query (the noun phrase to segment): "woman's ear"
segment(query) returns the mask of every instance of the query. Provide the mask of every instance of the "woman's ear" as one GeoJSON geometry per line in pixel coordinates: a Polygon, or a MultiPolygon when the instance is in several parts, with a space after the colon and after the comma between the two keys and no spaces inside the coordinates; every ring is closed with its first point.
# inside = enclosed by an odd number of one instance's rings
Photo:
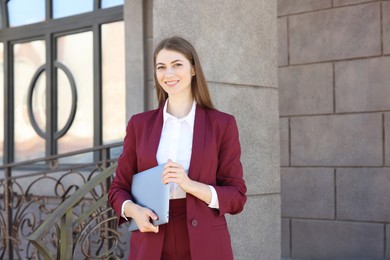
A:
{"type": "Polygon", "coordinates": [[[193,67],[191,70],[191,75],[194,76],[195,74],[195,69],[193,67]]]}

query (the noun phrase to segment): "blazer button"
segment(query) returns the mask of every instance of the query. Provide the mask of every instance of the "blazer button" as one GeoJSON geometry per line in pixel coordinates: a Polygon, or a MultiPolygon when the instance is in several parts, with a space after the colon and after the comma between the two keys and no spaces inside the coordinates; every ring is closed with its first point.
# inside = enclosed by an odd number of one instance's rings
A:
{"type": "Polygon", "coordinates": [[[198,221],[195,219],[193,220],[192,221],[192,226],[195,227],[198,225],[198,221]]]}

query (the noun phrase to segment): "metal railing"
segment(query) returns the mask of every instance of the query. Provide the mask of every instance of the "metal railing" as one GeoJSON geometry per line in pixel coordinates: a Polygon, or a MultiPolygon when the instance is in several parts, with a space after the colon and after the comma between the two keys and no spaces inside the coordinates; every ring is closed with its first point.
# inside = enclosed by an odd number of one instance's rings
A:
{"type": "Polygon", "coordinates": [[[118,143],[65,154],[0,166],[0,173],[3,172],[5,178],[0,178],[0,259],[120,259],[125,255],[127,249],[125,245],[129,233],[117,228],[117,220],[107,201],[107,192],[110,182],[115,171],[117,158],[110,158],[112,149],[120,148],[123,143],[118,143]],[[73,159],[93,153],[102,159],[97,162],[70,163],[73,159]]]}

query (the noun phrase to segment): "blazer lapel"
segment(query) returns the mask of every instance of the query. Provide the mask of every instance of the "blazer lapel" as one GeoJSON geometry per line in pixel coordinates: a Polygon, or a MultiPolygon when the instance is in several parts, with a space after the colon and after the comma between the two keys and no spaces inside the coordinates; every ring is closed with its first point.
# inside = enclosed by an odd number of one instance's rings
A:
{"type": "Polygon", "coordinates": [[[192,145],[192,153],[191,157],[189,170],[188,174],[191,180],[198,180],[199,174],[200,174],[203,160],[206,132],[205,115],[205,110],[197,105],[196,107],[196,111],[194,125],[194,129],[192,145]]]}
{"type": "Polygon", "coordinates": [[[159,144],[162,131],[163,123],[163,106],[161,106],[157,111],[157,116],[154,122],[151,132],[150,136],[148,149],[150,149],[150,154],[154,157],[150,159],[152,159],[154,166],[158,165],[157,159],[156,157],[159,144]]]}

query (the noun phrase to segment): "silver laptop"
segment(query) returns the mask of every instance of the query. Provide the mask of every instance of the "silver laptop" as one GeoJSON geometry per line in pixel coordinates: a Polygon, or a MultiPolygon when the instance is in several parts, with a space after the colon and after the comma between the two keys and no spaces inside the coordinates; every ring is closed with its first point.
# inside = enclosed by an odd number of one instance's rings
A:
{"type": "MultiPolygon", "coordinates": [[[[162,173],[165,165],[160,165],[133,175],[131,191],[132,193],[133,201],[141,206],[146,207],[150,209],[158,216],[158,220],[151,220],[154,226],[163,224],[168,223],[169,213],[169,205],[170,189],[170,185],[164,185],[162,182],[162,173]]],[[[135,221],[131,218],[129,227],[129,231],[133,231],[139,229],[135,221]]]]}

